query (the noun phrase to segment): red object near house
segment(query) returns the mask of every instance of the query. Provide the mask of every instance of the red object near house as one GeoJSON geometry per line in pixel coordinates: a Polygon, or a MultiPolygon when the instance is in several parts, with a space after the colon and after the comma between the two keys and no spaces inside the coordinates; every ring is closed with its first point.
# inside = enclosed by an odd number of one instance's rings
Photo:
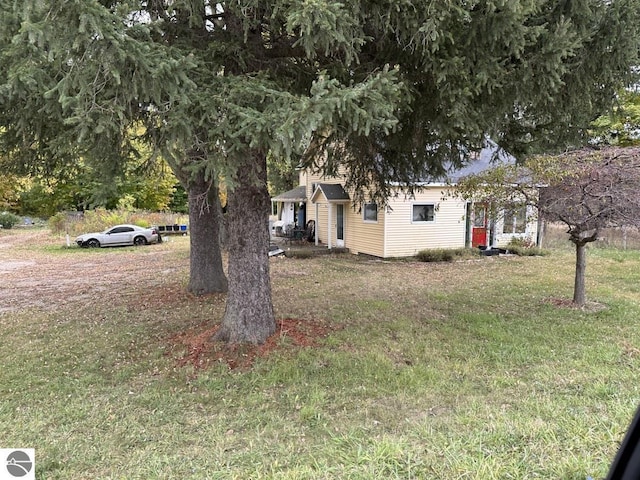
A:
{"type": "Polygon", "coordinates": [[[476,227],[474,226],[472,230],[472,247],[477,247],[481,245],[487,246],[487,227],[476,227]]]}
{"type": "Polygon", "coordinates": [[[487,224],[487,210],[486,205],[480,204],[473,205],[472,232],[472,247],[487,246],[487,235],[488,231],[487,224]]]}

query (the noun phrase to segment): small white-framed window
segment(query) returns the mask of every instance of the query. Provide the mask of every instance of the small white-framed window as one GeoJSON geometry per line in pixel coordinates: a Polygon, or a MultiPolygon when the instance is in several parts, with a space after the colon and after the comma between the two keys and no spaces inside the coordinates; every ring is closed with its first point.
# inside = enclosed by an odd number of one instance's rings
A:
{"type": "Polygon", "coordinates": [[[519,206],[506,209],[504,213],[503,234],[509,234],[524,233],[526,232],[527,216],[527,206],[519,206]]]}
{"type": "Polygon", "coordinates": [[[363,207],[363,222],[370,222],[375,223],[378,219],[378,207],[376,203],[365,203],[363,207]]]}
{"type": "Polygon", "coordinates": [[[412,205],[412,223],[431,222],[435,221],[435,204],[427,204],[417,203],[412,205]]]}

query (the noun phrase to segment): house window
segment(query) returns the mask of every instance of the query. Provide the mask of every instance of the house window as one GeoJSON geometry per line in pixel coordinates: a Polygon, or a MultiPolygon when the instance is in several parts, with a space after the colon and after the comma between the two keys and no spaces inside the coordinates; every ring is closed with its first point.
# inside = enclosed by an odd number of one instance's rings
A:
{"type": "Polygon", "coordinates": [[[377,222],[378,208],[376,203],[365,203],[363,210],[363,220],[366,222],[377,222]]]}
{"type": "Polygon", "coordinates": [[[487,226],[487,220],[486,216],[487,210],[486,206],[482,204],[474,204],[473,209],[473,227],[483,228],[487,226]]]}
{"type": "Polygon", "coordinates": [[[509,208],[505,210],[504,217],[503,233],[505,234],[526,233],[526,206],[509,208]]]}
{"type": "Polygon", "coordinates": [[[412,209],[412,222],[416,223],[419,222],[433,222],[435,218],[435,206],[432,204],[413,204],[412,209]]]}

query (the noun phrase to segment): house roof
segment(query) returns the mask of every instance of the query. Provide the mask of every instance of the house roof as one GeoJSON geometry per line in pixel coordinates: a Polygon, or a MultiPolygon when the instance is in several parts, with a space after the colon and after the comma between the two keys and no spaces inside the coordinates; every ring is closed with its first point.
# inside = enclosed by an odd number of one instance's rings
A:
{"type": "Polygon", "coordinates": [[[306,188],[303,184],[293,189],[278,195],[272,198],[272,201],[289,202],[302,202],[306,201],[306,188]]]}
{"type": "Polygon", "coordinates": [[[502,165],[511,165],[515,163],[515,158],[504,151],[499,149],[496,144],[490,143],[480,151],[477,158],[469,161],[464,167],[456,169],[452,167],[448,169],[446,176],[435,180],[447,183],[457,183],[462,179],[471,175],[476,175],[493,168],[502,165]]]}
{"type": "Polygon", "coordinates": [[[451,162],[444,164],[445,172],[442,176],[433,176],[425,178],[421,181],[416,182],[415,185],[423,186],[432,186],[455,185],[468,176],[477,175],[502,165],[512,165],[516,163],[516,159],[505,151],[501,149],[495,143],[488,141],[486,146],[473,158],[466,160],[463,167],[454,166],[451,162]]]}
{"type": "Polygon", "coordinates": [[[324,196],[328,202],[333,202],[337,203],[346,202],[350,201],[350,197],[341,184],[337,184],[319,183],[316,188],[311,197],[311,201],[315,203],[321,193],[324,196]]]}

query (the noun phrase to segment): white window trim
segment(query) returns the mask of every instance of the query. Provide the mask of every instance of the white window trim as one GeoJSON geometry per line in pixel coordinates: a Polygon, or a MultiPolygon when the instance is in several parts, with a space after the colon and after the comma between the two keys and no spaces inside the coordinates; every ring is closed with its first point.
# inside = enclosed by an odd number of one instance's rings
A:
{"type": "Polygon", "coordinates": [[[530,222],[529,207],[525,205],[511,212],[514,212],[510,224],[509,223],[510,228],[508,232],[505,232],[505,227],[509,224],[506,222],[507,218],[507,214],[508,210],[506,208],[503,213],[502,224],[502,235],[522,236],[528,234],[530,229],[530,222]],[[522,212],[524,210],[524,229],[521,233],[516,231],[517,227],[518,213],[522,212]]]}
{"type": "Polygon", "coordinates": [[[410,219],[412,224],[432,224],[436,222],[436,204],[431,202],[415,202],[411,204],[410,219]],[[433,220],[414,220],[414,206],[431,206],[433,209],[433,220]]]}

